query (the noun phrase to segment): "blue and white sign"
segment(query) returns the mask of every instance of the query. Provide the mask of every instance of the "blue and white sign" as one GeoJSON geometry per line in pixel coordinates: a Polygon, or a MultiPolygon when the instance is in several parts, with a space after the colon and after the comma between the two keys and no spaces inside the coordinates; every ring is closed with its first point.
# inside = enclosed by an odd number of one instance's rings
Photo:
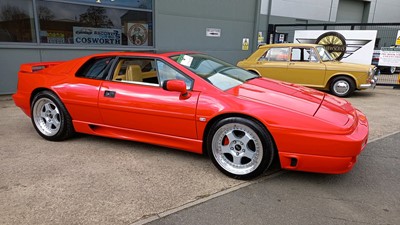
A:
{"type": "Polygon", "coordinates": [[[120,45],[122,44],[121,39],[121,33],[122,35],[121,29],[98,28],[84,27],[73,27],[73,32],[74,44],[79,45],[120,45]]]}

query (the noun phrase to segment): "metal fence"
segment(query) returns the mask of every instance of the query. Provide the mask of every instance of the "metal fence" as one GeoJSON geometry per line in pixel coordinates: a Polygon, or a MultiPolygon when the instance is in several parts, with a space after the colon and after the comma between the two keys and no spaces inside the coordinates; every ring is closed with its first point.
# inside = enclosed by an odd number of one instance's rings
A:
{"type": "MultiPolygon", "coordinates": [[[[287,42],[294,39],[294,34],[296,30],[376,30],[377,34],[375,42],[375,50],[379,50],[383,47],[389,47],[394,46],[396,41],[398,32],[400,29],[400,23],[332,23],[323,23],[319,24],[270,24],[268,28],[267,40],[265,41],[268,43],[274,43],[287,42]]],[[[388,86],[400,87],[399,74],[400,64],[395,74],[382,74],[378,76],[378,80],[377,85],[388,86]]]]}
{"type": "Polygon", "coordinates": [[[393,74],[382,74],[378,75],[377,85],[384,86],[392,86],[398,88],[400,88],[400,75],[397,73],[393,74]]]}

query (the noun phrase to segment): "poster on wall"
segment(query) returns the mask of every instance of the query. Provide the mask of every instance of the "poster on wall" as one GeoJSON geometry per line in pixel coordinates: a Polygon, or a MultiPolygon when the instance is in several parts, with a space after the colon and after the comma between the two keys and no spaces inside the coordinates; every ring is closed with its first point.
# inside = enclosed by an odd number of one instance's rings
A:
{"type": "Polygon", "coordinates": [[[128,23],[127,25],[128,30],[127,34],[128,40],[128,45],[139,46],[148,46],[148,24],[136,23],[128,23]]]}
{"type": "Polygon", "coordinates": [[[325,47],[336,60],[346,62],[362,64],[371,64],[372,57],[374,49],[377,32],[376,30],[338,30],[334,31],[322,30],[300,30],[295,32],[294,39],[294,43],[305,43],[320,44],[325,46],[325,47]]]}
{"type": "Polygon", "coordinates": [[[121,33],[122,33],[121,29],[98,28],[86,27],[73,27],[73,36],[74,44],[83,45],[121,45],[121,33]]]}
{"type": "Polygon", "coordinates": [[[217,28],[206,28],[206,36],[209,37],[221,37],[221,29],[217,28]]]}
{"type": "Polygon", "coordinates": [[[249,38],[243,38],[242,43],[242,50],[246,51],[249,50],[249,38]]]}

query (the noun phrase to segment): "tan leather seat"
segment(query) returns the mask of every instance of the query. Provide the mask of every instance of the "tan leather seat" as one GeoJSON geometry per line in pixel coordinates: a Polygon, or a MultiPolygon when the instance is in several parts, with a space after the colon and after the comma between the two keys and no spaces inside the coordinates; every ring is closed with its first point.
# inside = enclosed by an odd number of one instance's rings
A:
{"type": "Polygon", "coordinates": [[[122,65],[124,62],[124,60],[121,60],[118,64],[113,76],[113,81],[119,81],[126,80],[126,71],[122,71],[121,69],[122,65]]]}
{"type": "Polygon", "coordinates": [[[130,81],[134,81],[143,82],[143,80],[141,68],[139,65],[128,65],[126,71],[126,80],[130,81]]]}

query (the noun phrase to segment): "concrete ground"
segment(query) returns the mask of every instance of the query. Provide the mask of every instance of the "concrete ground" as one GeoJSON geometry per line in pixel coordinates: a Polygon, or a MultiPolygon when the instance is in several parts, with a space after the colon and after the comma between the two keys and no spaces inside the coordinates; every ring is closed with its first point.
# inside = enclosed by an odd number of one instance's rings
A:
{"type": "MultiPolygon", "coordinates": [[[[41,138],[35,131],[28,117],[23,114],[21,110],[15,107],[9,96],[1,96],[0,102],[0,224],[141,224],[170,214],[180,209],[197,204],[223,194],[253,186],[270,176],[265,176],[253,181],[238,181],[226,177],[215,168],[207,157],[172,149],[132,142],[82,135],[64,142],[48,142],[41,138]]],[[[400,106],[399,102],[400,92],[389,87],[377,87],[376,89],[358,92],[348,100],[365,113],[370,120],[370,141],[392,134],[400,130],[400,106]]],[[[328,176],[321,176],[321,181],[314,181],[313,175],[304,174],[293,177],[292,173],[278,172],[274,177],[281,182],[287,182],[291,179],[297,180],[298,176],[305,182],[301,182],[294,188],[301,189],[326,189],[328,185],[319,185],[328,176]],[[306,184],[310,182],[315,185],[306,184]]],[[[305,196],[297,196],[297,203],[310,200],[305,196]]],[[[367,185],[375,187],[373,183],[358,182],[355,187],[367,185]]],[[[335,182],[342,183],[340,176],[335,176],[335,182]]],[[[351,174],[364,173],[358,169],[351,174]]],[[[285,209],[291,212],[290,205],[286,205],[285,209]]],[[[256,201],[255,205],[262,204],[256,201]]]]}
{"type": "Polygon", "coordinates": [[[339,175],[328,175],[311,173],[287,172],[274,176],[266,177],[258,182],[204,202],[182,210],[154,221],[149,221],[148,225],[185,225],[189,224],[194,225],[216,224],[220,225],[241,224],[299,224],[312,225],[333,224],[342,225],[389,224],[396,225],[400,224],[400,207],[399,203],[400,195],[400,173],[398,152],[400,143],[400,132],[369,143],[360,157],[355,168],[347,174],[339,175]]]}

